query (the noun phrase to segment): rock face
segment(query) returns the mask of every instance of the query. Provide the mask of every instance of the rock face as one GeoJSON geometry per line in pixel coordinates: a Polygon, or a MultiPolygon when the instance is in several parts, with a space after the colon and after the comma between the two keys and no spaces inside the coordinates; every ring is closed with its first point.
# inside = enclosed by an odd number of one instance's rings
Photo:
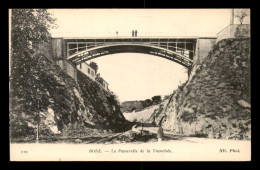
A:
{"type": "Polygon", "coordinates": [[[64,135],[68,135],[71,132],[70,129],[75,130],[83,129],[86,127],[91,127],[105,129],[115,131],[119,128],[118,124],[126,122],[120,110],[118,103],[113,95],[106,92],[89,78],[82,73],[79,73],[78,82],[75,82],[74,80],[61,70],[59,66],[55,65],[42,54],[33,55],[25,54],[20,56],[16,56],[16,61],[10,81],[10,132],[12,138],[24,137],[34,135],[38,119],[38,115],[40,115],[40,133],[42,136],[60,133],[64,135]],[[38,99],[37,94],[41,93],[39,98],[38,99]]]}
{"type": "Polygon", "coordinates": [[[97,127],[103,128],[106,129],[117,130],[121,124],[125,123],[125,119],[123,115],[120,110],[120,107],[118,101],[116,101],[115,96],[111,94],[107,91],[105,90],[99,85],[81,72],[78,72],[78,83],[82,93],[83,102],[88,113],[87,117],[91,124],[97,127]]]}
{"type": "Polygon", "coordinates": [[[195,72],[188,82],[177,89],[170,97],[163,111],[159,114],[155,112],[154,115],[156,124],[162,122],[163,128],[174,131],[177,133],[194,136],[200,136],[212,138],[233,139],[251,139],[251,114],[250,79],[250,39],[227,39],[218,42],[203,63],[195,72]]]}

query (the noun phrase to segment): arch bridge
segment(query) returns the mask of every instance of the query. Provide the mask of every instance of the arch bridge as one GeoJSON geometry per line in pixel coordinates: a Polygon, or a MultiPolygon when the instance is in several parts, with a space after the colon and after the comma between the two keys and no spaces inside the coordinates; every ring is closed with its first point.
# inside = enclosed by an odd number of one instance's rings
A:
{"type": "Polygon", "coordinates": [[[69,38],[64,39],[66,46],[66,58],[74,64],[77,65],[81,63],[92,59],[98,57],[111,54],[120,53],[138,53],[149,54],[165,58],[175,62],[184,66],[190,68],[193,62],[193,58],[195,53],[196,42],[197,38],[193,37],[172,38],[166,37],[167,38],[160,37],[154,38],[140,37],[126,38],[83,38],[79,39],[69,38]]]}
{"type": "MultiPolygon", "coordinates": [[[[69,63],[74,67],[82,63],[92,59],[106,55],[114,54],[119,53],[139,53],[148,54],[164,58],[170,60],[179,64],[187,68],[189,73],[193,65],[196,57],[198,59],[198,54],[201,49],[198,46],[201,40],[209,39],[211,42],[215,42],[216,38],[214,37],[207,37],[203,38],[197,37],[97,37],[93,38],[89,37],[85,38],[61,37],[63,38],[52,38],[52,53],[55,59],[56,63],[64,60],[69,63]]],[[[211,48],[211,45],[210,48],[207,47],[205,55],[211,48]]],[[[203,46],[203,40],[202,42],[202,51],[204,51],[205,46],[203,46]]],[[[208,43],[207,41],[204,45],[208,43]]]]}

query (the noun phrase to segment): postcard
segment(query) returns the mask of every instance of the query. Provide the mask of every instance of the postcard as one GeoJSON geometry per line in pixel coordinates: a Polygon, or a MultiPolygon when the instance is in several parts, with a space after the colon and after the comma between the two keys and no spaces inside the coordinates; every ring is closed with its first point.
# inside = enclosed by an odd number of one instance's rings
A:
{"type": "Polygon", "coordinates": [[[9,9],[9,101],[10,161],[251,161],[251,127],[250,32],[250,9],[233,9],[228,9],[9,9]]]}

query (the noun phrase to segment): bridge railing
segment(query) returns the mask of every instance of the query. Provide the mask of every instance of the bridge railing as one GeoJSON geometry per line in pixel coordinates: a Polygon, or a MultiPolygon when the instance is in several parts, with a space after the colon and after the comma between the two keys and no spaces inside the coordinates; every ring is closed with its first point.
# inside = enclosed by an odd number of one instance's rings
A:
{"type": "Polygon", "coordinates": [[[115,45],[128,45],[126,44],[138,45],[151,46],[163,48],[165,49],[174,51],[181,54],[188,58],[189,58],[189,53],[192,53],[194,56],[194,53],[195,47],[191,47],[193,48],[191,49],[186,48],[186,43],[190,43],[188,42],[100,42],[96,43],[92,42],[84,42],[86,43],[78,42],[74,42],[72,43],[68,43],[67,46],[67,56],[69,57],[88,49],[91,49],[97,47],[115,45]],[[72,48],[69,46],[72,44],[76,47],[72,48]],[[178,44],[185,44],[182,46],[178,46],[178,44]]]}

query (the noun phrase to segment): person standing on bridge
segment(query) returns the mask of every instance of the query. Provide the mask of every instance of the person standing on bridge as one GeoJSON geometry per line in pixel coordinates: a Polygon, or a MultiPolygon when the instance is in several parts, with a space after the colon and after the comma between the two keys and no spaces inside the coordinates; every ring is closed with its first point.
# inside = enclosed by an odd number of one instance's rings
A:
{"type": "Polygon", "coordinates": [[[159,124],[159,127],[157,133],[158,142],[161,143],[162,142],[163,134],[164,136],[163,131],[163,127],[162,129],[161,124],[159,124]]]}
{"type": "Polygon", "coordinates": [[[137,37],[137,30],[135,30],[135,37],[137,37]]]}
{"type": "Polygon", "coordinates": [[[132,37],[134,37],[134,30],[132,30],[132,37]]]}

